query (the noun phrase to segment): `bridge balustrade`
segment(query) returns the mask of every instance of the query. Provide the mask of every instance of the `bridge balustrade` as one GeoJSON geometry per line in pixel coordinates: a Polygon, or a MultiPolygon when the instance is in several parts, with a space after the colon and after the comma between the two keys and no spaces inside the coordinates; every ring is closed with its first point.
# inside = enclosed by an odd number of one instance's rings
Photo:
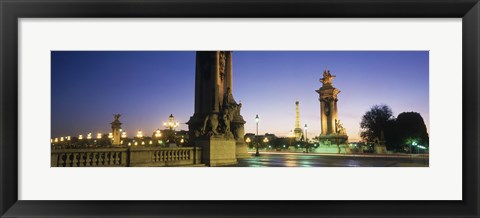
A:
{"type": "Polygon", "coordinates": [[[91,148],[69,149],[60,149],[51,151],[51,167],[125,167],[129,166],[136,167],[165,166],[177,166],[201,164],[201,148],[184,147],[176,148],[146,147],[130,147],[126,148],[91,148]]]}

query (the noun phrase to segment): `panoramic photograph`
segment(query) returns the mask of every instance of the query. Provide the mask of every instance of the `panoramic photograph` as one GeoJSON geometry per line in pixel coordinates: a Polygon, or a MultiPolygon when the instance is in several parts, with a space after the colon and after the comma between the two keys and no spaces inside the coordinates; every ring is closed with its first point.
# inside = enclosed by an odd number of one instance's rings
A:
{"type": "Polygon", "coordinates": [[[51,167],[429,167],[429,51],[51,51],[51,167]]]}

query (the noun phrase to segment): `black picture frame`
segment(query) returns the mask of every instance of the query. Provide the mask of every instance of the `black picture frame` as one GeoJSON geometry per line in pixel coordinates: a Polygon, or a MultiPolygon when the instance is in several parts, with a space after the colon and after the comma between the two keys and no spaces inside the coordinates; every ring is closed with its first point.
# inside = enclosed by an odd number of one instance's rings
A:
{"type": "Polygon", "coordinates": [[[4,217],[166,217],[304,217],[336,217],[340,216],[357,217],[370,217],[374,216],[389,217],[479,217],[479,184],[478,111],[480,44],[480,5],[477,0],[279,0],[196,0],[145,0],[141,1],[129,0],[110,1],[74,0],[0,0],[1,51],[0,128],[0,181],[0,214],[4,217]],[[416,18],[438,18],[451,17],[462,18],[462,50],[463,60],[462,64],[463,138],[463,200],[459,201],[18,201],[18,194],[18,72],[18,18],[72,18],[167,17],[211,17],[215,18],[238,17],[279,18],[344,17],[395,18],[399,17],[416,18]]]}

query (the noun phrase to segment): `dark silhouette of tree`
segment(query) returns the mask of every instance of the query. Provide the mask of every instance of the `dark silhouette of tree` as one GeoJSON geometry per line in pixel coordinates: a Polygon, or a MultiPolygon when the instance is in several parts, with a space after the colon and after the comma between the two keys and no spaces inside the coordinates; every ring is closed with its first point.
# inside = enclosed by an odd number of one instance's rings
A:
{"type": "Polygon", "coordinates": [[[360,136],[367,142],[374,142],[376,138],[381,139],[381,132],[383,131],[386,144],[388,150],[404,151],[405,146],[411,146],[415,141],[415,144],[428,147],[429,143],[429,138],[424,120],[418,112],[404,112],[399,114],[397,118],[394,117],[392,111],[388,105],[375,105],[363,115],[360,125],[362,129],[360,136]]]}
{"type": "Polygon", "coordinates": [[[386,105],[375,105],[363,115],[360,125],[361,129],[362,129],[360,135],[362,139],[368,142],[373,142],[376,138],[381,139],[381,132],[383,131],[385,136],[385,140],[387,139],[389,134],[392,134],[387,130],[393,131],[393,123],[395,122],[395,118],[393,117],[393,113],[390,107],[386,105]]]}
{"type": "Polygon", "coordinates": [[[401,148],[399,138],[397,134],[397,126],[396,119],[393,119],[388,121],[384,131],[385,141],[387,150],[390,150],[401,151],[401,148]]]}
{"type": "Polygon", "coordinates": [[[400,145],[410,145],[415,142],[419,145],[423,146],[428,147],[429,143],[429,137],[427,131],[426,126],[422,117],[419,113],[415,112],[404,112],[399,114],[396,120],[396,131],[399,141],[398,141],[400,145]]]}

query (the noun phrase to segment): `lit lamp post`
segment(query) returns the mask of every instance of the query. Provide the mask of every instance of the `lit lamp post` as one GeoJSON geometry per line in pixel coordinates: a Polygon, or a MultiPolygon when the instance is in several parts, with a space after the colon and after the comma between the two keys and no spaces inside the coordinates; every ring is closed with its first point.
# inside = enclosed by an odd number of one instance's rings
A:
{"type": "Polygon", "coordinates": [[[160,129],[157,129],[155,133],[155,137],[157,138],[161,137],[161,133],[160,129]]]}
{"type": "Polygon", "coordinates": [[[113,145],[114,143],[114,139],[113,134],[111,131],[108,135],[108,139],[110,140],[111,144],[109,145],[113,145]]]}
{"type": "Polygon", "coordinates": [[[255,139],[256,143],[256,152],[255,156],[259,156],[260,154],[259,155],[258,144],[258,129],[259,117],[257,113],[255,120],[256,122],[256,141],[255,139]]]}
{"type": "Polygon", "coordinates": [[[162,135],[160,129],[158,129],[156,130],[154,135],[157,140],[156,141],[156,145],[157,145],[161,144],[159,142],[160,140],[159,139],[162,135]]]}
{"type": "Polygon", "coordinates": [[[138,130],[137,133],[136,137],[139,138],[143,138],[143,134],[142,130],[138,130]]]}
{"type": "Polygon", "coordinates": [[[174,117],[172,113],[169,117],[169,121],[168,122],[164,122],[163,125],[170,131],[167,131],[167,135],[165,136],[165,140],[170,143],[173,141],[174,142],[176,141],[175,132],[175,128],[179,126],[179,123],[174,121],[174,117]]]}
{"type": "Polygon", "coordinates": [[[306,149],[306,153],[310,152],[309,151],[308,137],[307,130],[307,125],[306,123],[304,127],[305,135],[306,149]]]}
{"type": "Polygon", "coordinates": [[[250,149],[249,145],[250,147],[250,142],[251,142],[250,138],[248,138],[245,140],[248,145],[248,146],[250,149]]]}
{"type": "Polygon", "coordinates": [[[163,123],[163,125],[171,130],[173,130],[180,125],[179,124],[178,122],[174,122],[174,117],[172,113],[169,117],[169,121],[168,123],[166,122],[163,123]]]}
{"type": "Polygon", "coordinates": [[[269,139],[265,137],[263,141],[265,144],[265,151],[267,149],[269,140],[267,140],[269,139]]]}

